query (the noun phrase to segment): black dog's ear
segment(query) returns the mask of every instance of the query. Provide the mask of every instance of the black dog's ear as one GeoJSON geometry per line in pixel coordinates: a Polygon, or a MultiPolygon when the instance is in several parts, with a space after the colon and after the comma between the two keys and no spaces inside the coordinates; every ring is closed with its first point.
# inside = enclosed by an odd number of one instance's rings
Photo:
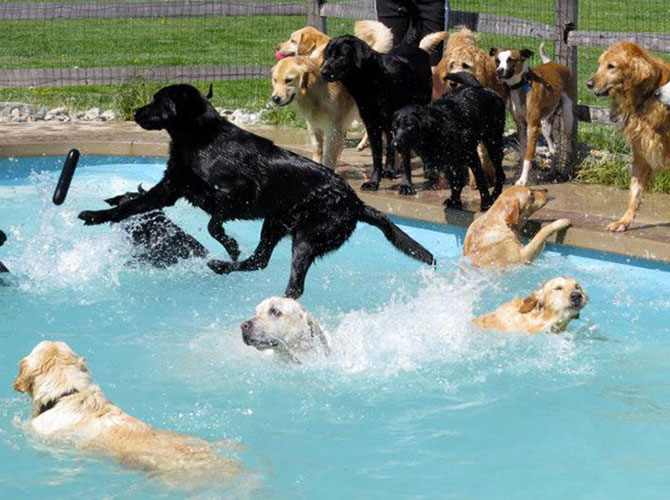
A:
{"type": "Polygon", "coordinates": [[[520,52],[522,59],[527,60],[525,59],[530,59],[534,54],[534,52],[532,50],[528,49],[522,49],[520,52]]]}
{"type": "Polygon", "coordinates": [[[213,96],[213,84],[210,84],[206,98],[210,101],[213,96]]]}
{"type": "Polygon", "coordinates": [[[363,62],[367,55],[367,51],[372,50],[364,41],[361,45],[357,43],[354,47],[353,55],[353,59],[352,63],[357,69],[361,69],[363,65],[363,62]]]}
{"type": "Polygon", "coordinates": [[[491,47],[489,51],[489,55],[492,57],[494,57],[498,54],[499,50],[499,49],[495,47],[491,47]]]}

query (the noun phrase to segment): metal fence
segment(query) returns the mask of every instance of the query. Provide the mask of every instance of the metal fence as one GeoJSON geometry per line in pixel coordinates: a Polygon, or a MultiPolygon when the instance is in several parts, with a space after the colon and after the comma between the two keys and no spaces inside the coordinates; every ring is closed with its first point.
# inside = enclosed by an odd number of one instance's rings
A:
{"type": "MultiPolygon", "coordinates": [[[[267,98],[269,70],[273,63],[273,47],[294,31],[307,23],[325,30],[332,36],[351,31],[353,20],[375,18],[374,0],[307,1],[279,3],[268,0],[95,0],[89,1],[61,0],[38,2],[16,1],[0,2],[0,97],[3,89],[118,85],[138,77],[154,82],[197,81],[245,81],[233,90],[242,105],[256,106],[267,98]]],[[[577,75],[580,103],[596,103],[584,90],[583,82],[595,70],[597,57],[603,48],[618,40],[631,39],[655,51],[670,52],[670,10],[667,0],[519,0],[512,2],[497,0],[449,0],[448,28],[464,25],[480,33],[482,46],[527,46],[536,50],[540,40],[552,41],[556,60],[570,66],[577,75]]],[[[608,122],[608,114],[600,109],[583,105],[577,110],[581,120],[608,122]]]]}

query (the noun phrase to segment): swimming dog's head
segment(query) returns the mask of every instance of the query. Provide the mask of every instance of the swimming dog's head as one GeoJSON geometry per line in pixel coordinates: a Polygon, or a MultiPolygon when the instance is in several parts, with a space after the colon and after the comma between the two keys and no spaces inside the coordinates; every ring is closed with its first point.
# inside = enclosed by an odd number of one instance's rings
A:
{"type": "Polygon", "coordinates": [[[511,80],[523,73],[525,69],[525,62],[533,56],[533,51],[526,49],[521,50],[505,48],[491,48],[489,54],[494,60],[496,68],[496,74],[500,80],[505,81],[511,80]]]}
{"type": "Polygon", "coordinates": [[[364,62],[371,57],[374,51],[368,44],[356,37],[351,35],[344,35],[332,39],[325,48],[323,63],[321,69],[321,74],[324,80],[329,82],[340,81],[363,67],[364,62]]]}
{"type": "Polygon", "coordinates": [[[548,316],[555,320],[552,327],[552,331],[557,332],[564,330],[570,320],[578,318],[582,309],[586,306],[589,297],[576,280],[568,277],[556,277],[544,283],[539,289],[534,291],[523,300],[519,309],[520,313],[525,314],[536,311],[548,316]]]}
{"type": "Polygon", "coordinates": [[[134,120],[143,128],[149,130],[169,130],[188,129],[198,119],[205,116],[218,116],[217,112],[208,99],[196,88],[187,84],[177,84],[162,88],[154,96],[150,103],[134,111],[134,120]]]}
{"type": "Polygon", "coordinates": [[[85,360],[74,352],[66,343],[57,341],[42,341],[32,350],[30,354],[21,360],[19,366],[19,373],[13,385],[15,391],[28,394],[33,398],[35,413],[40,413],[40,409],[45,407],[66,395],[87,389],[91,384],[91,378],[85,360]]]}
{"type": "Polygon", "coordinates": [[[244,343],[260,350],[272,349],[284,360],[299,363],[301,358],[306,354],[316,351],[327,355],[330,349],[328,339],[318,323],[308,311],[297,301],[289,298],[271,297],[260,303],[256,309],[256,316],[240,325],[244,343]]]}
{"type": "Polygon", "coordinates": [[[507,224],[512,227],[519,227],[523,226],[533,213],[545,206],[549,200],[547,189],[532,189],[522,186],[512,186],[504,191],[489,210],[490,214],[502,217],[507,224]]]}
{"type": "Polygon", "coordinates": [[[273,93],[271,99],[273,103],[282,106],[290,104],[299,95],[304,95],[317,81],[320,76],[318,66],[314,60],[306,57],[289,57],[281,60],[272,68],[272,77],[273,93]]]}

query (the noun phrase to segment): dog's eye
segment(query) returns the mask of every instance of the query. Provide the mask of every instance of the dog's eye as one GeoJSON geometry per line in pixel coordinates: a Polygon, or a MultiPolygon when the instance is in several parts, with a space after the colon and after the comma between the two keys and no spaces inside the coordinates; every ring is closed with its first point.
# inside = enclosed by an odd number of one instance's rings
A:
{"type": "Polygon", "coordinates": [[[285,80],[285,84],[286,82],[287,84],[292,82],[293,79],[291,78],[286,78],[285,80]]]}
{"type": "Polygon", "coordinates": [[[611,63],[608,63],[607,66],[608,69],[614,69],[616,67],[615,64],[611,63]]]}
{"type": "Polygon", "coordinates": [[[278,317],[282,316],[282,312],[277,309],[273,307],[269,311],[269,313],[271,316],[278,317]]]}
{"type": "Polygon", "coordinates": [[[563,287],[561,286],[556,287],[554,290],[559,291],[563,290],[563,287]]]}

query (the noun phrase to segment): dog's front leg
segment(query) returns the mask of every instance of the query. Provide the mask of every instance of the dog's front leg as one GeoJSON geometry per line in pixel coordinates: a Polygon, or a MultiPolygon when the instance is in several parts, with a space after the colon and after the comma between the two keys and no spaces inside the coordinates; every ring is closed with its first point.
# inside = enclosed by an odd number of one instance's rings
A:
{"type": "Polygon", "coordinates": [[[629,199],[628,206],[626,211],[619,221],[609,224],[607,228],[608,231],[619,232],[626,231],[635,218],[640,205],[644,191],[650,182],[652,177],[653,171],[651,167],[643,157],[633,149],[633,160],[631,172],[631,178],[629,199]]]}
{"type": "Polygon", "coordinates": [[[367,190],[374,191],[378,190],[382,172],[382,152],[383,148],[381,128],[374,127],[367,131],[368,132],[372,154],[373,164],[373,172],[370,181],[363,183],[361,187],[362,190],[367,190]]]}
{"type": "Polygon", "coordinates": [[[223,225],[223,220],[215,215],[210,220],[208,224],[208,231],[212,237],[218,241],[226,250],[233,261],[237,261],[239,257],[240,253],[238,244],[234,238],[228,236],[225,232],[223,225]]]}
{"type": "Polygon", "coordinates": [[[143,195],[111,209],[95,211],[84,211],[80,213],[78,217],[84,221],[86,225],[92,225],[101,224],[107,222],[119,222],[131,216],[173,205],[181,197],[181,193],[170,179],[164,178],[161,181],[143,195]]]}
{"type": "Polygon", "coordinates": [[[402,163],[403,168],[402,173],[402,177],[401,184],[399,188],[399,193],[403,195],[413,195],[417,193],[413,186],[411,175],[411,150],[408,150],[401,153],[402,163]]]}
{"type": "Polygon", "coordinates": [[[535,259],[543,249],[546,241],[551,235],[566,228],[570,227],[571,223],[570,219],[559,219],[546,226],[542,227],[526,246],[521,249],[522,263],[528,263],[535,259]]]}

